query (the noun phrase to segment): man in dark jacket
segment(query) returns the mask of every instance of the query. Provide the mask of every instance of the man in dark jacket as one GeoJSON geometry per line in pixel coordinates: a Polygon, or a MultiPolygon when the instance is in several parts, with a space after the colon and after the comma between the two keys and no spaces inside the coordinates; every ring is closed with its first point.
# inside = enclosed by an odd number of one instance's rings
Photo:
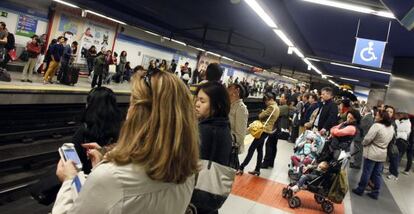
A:
{"type": "Polygon", "coordinates": [[[314,125],[320,133],[322,135],[323,135],[327,132],[334,126],[338,123],[338,108],[336,104],[333,100],[333,92],[332,88],[328,87],[326,87],[321,90],[321,96],[323,103],[319,111],[315,120],[314,125]]]}
{"type": "Polygon", "coordinates": [[[51,59],[48,69],[45,74],[44,77],[44,84],[49,83],[47,82],[51,83],[56,71],[58,68],[61,58],[63,54],[64,48],[64,44],[67,40],[67,38],[66,38],[62,36],[58,37],[58,43],[50,47],[51,59]]]}

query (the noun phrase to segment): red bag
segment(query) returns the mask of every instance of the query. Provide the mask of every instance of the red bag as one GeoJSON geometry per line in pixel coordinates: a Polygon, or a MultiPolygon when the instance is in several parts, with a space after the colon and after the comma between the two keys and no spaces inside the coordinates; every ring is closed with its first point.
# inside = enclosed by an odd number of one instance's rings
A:
{"type": "Polygon", "coordinates": [[[12,61],[14,61],[18,58],[17,57],[16,49],[11,49],[11,51],[10,49],[8,53],[12,61]]]}

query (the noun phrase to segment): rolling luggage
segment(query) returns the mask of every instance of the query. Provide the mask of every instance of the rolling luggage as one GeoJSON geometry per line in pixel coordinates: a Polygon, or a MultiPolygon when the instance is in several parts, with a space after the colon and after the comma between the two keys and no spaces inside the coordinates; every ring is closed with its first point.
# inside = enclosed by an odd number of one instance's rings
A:
{"type": "Polygon", "coordinates": [[[76,67],[70,66],[67,70],[63,75],[60,81],[62,84],[69,85],[74,85],[78,82],[79,74],[80,69],[76,67]]]}

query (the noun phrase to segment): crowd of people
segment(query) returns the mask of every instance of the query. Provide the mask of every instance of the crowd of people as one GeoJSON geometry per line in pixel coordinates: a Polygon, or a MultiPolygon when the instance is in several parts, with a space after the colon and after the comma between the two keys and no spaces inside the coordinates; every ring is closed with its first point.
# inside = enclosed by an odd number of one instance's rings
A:
{"type": "MultiPolygon", "coordinates": [[[[414,138],[413,125],[405,109],[396,109],[389,105],[370,106],[365,103],[335,96],[332,88],[327,87],[320,90],[311,90],[305,85],[293,86],[265,84],[263,88],[252,86],[244,79],[240,81],[230,79],[225,85],[220,81],[224,71],[218,63],[211,63],[205,71],[192,70],[187,62],[177,70],[177,63],[173,59],[169,66],[166,60],[151,60],[147,69],[139,66],[132,69],[126,58],[128,52],[122,51],[119,57],[110,50],[101,49],[98,53],[93,45],[85,54],[92,87],[87,99],[87,105],[81,126],[73,138],[73,142],[84,166],[83,171],[89,175],[78,197],[71,194],[72,180],[77,176],[79,171],[71,161],[59,161],[56,173],[62,183],[52,213],[95,213],[118,212],[127,213],[139,210],[145,213],[184,213],[190,205],[202,200],[193,191],[202,174],[196,175],[201,169],[198,161],[205,160],[236,169],[234,174],[242,176],[255,151],[258,153],[254,170],[250,174],[260,176],[261,169],[274,168],[278,140],[283,139],[294,143],[307,129],[329,139],[332,158],[338,158],[342,150],[356,151],[350,164],[351,168],[363,170],[358,186],[352,192],[361,196],[368,186],[371,190],[367,195],[376,200],[379,195],[384,163],[389,162],[388,180],[398,180],[402,156],[407,155],[407,164],[402,174],[409,175],[412,164],[414,138]],[[232,154],[244,152],[244,143],[247,132],[249,112],[243,100],[256,91],[263,91],[263,101],[266,107],[257,117],[263,125],[263,133],[250,144],[245,158],[239,165],[232,162],[232,154]],[[130,105],[125,119],[121,118],[114,93],[106,87],[101,87],[103,83],[107,84],[112,80],[119,82],[131,81],[130,105]],[[188,83],[196,84],[196,91],[189,91],[188,83]]],[[[44,36],[33,35],[27,44],[26,49],[28,59],[23,71],[22,82],[32,82],[31,76],[36,67],[39,55],[44,55],[44,84],[53,83],[53,79],[59,68],[58,81],[64,81],[77,53],[77,41],[67,45],[67,38],[61,36],[53,40],[46,50],[44,36]]],[[[292,160],[296,163],[303,159],[309,162],[316,158],[310,155],[315,149],[313,140],[309,138],[303,156],[294,156],[292,160]]],[[[7,41],[8,36],[5,24],[0,22],[0,48],[3,52],[12,46],[7,41]]],[[[199,213],[218,213],[218,207],[196,207],[199,213]]],[[[327,162],[321,162],[317,169],[324,172],[327,162]]],[[[306,179],[302,179],[296,188],[302,186],[306,179]]],[[[8,59],[4,58],[2,64],[7,64],[8,59]]]]}

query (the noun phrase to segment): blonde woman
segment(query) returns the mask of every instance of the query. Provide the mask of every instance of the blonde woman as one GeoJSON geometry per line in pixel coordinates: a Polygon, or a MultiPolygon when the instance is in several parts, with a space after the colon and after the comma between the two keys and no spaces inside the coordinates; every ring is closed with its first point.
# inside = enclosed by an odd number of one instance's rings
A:
{"type": "MultiPolygon", "coordinates": [[[[76,170],[71,161],[58,163],[57,175],[63,183],[56,200],[52,213],[155,213],[159,214],[168,213],[184,213],[190,200],[195,184],[194,174],[198,171],[199,149],[199,143],[196,117],[190,93],[182,81],[172,74],[155,69],[142,77],[135,75],[132,80],[132,88],[130,102],[130,106],[117,143],[113,150],[106,154],[104,160],[96,165],[88,177],[77,198],[73,198],[71,192],[71,183],[76,174],[76,170]]],[[[94,165],[101,157],[95,149],[88,152],[94,165]]]]}

